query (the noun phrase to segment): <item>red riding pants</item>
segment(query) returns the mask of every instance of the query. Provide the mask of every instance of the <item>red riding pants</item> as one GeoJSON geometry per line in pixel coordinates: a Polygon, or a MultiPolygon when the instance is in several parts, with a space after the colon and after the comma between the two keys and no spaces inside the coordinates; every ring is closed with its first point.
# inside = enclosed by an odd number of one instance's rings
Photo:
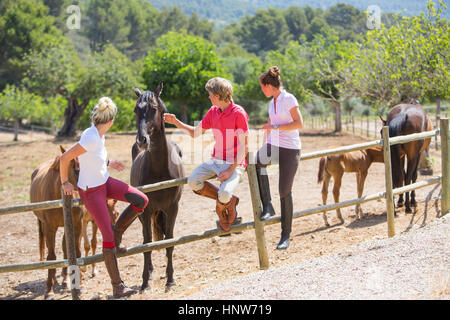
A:
{"type": "Polygon", "coordinates": [[[112,227],[107,205],[105,200],[108,198],[126,202],[130,202],[130,206],[138,212],[142,212],[148,204],[148,197],[140,191],[119,180],[109,177],[106,183],[97,187],[89,188],[85,191],[80,188],[78,188],[81,199],[101,232],[103,240],[103,248],[112,248],[115,246],[114,239],[114,233],[112,227]],[[140,200],[133,203],[128,200],[129,198],[140,200]],[[130,193],[134,196],[129,197],[130,193]]]}

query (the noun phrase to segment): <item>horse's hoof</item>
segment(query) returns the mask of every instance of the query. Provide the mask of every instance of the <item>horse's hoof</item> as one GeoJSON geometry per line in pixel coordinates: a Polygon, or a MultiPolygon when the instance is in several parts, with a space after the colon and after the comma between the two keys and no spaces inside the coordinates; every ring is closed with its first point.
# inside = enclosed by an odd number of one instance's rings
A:
{"type": "Polygon", "coordinates": [[[44,297],[45,300],[55,300],[55,296],[54,293],[46,293],[44,297]]]}
{"type": "Polygon", "coordinates": [[[171,288],[172,287],[176,285],[174,281],[170,281],[172,282],[167,282],[165,288],[165,293],[169,292],[171,288]]]}
{"type": "Polygon", "coordinates": [[[403,207],[404,203],[402,202],[398,202],[397,205],[398,209],[399,208],[403,207]]]}
{"type": "Polygon", "coordinates": [[[410,207],[406,207],[405,209],[405,213],[407,214],[412,213],[412,209],[410,207]]]}
{"type": "Polygon", "coordinates": [[[148,284],[149,283],[143,283],[140,288],[140,291],[141,293],[149,289],[150,288],[148,284]]]}

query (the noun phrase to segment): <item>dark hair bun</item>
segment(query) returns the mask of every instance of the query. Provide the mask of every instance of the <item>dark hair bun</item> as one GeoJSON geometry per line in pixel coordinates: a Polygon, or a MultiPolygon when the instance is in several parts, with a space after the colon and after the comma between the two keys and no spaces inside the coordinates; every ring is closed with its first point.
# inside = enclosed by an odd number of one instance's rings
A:
{"type": "Polygon", "coordinates": [[[280,75],[280,68],[279,70],[278,66],[271,66],[269,70],[269,74],[273,77],[279,77],[280,75]]]}

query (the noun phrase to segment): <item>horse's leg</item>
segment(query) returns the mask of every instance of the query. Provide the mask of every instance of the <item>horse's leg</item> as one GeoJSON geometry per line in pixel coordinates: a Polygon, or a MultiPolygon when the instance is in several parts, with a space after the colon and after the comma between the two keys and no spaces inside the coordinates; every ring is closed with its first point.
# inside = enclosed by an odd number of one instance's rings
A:
{"type": "MultiPolygon", "coordinates": [[[[415,156],[410,158],[408,156],[407,170],[405,180],[405,186],[411,184],[411,181],[415,171],[417,171],[419,157],[420,156],[416,155],[415,156]]],[[[405,195],[406,196],[405,203],[405,213],[412,213],[410,201],[409,192],[406,192],[405,195]]]]}
{"type": "MultiPolygon", "coordinates": [[[[361,185],[360,187],[361,181],[361,172],[359,171],[357,171],[355,175],[356,175],[356,179],[357,189],[358,198],[360,198],[360,193],[361,185]]],[[[360,215],[360,205],[359,203],[355,205],[355,211],[356,219],[359,220],[362,216],[362,212],[360,215]]]]}
{"type": "MultiPolygon", "coordinates": [[[[178,203],[174,203],[167,213],[165,217],[166,221],[164,231],[165,235],[165,239],[173,238],[173,232],[178,211],[178,203]]],[[[170,287],[175,285],[175,283],[173,275],[174,271],[173,266],[173,254],[174,248],[173,246],[166,249],[167,264],[166,271],[167,280],[166,285],[166,291],[168,291],[170,287]]],[[[160,214],[165,214],[164,212],[160,214]]]]}
{"type": "MultiPolygon", "coordinates": [[[[139,217],[142,224],[143,230],[143,244],[152,242],[151,219],[151,212],[146,208],[143,213],[139,217]]],[[[142,291],[148,288],[148,281],[152,279],[152,274],[153,268],[151,260],[151,251],[147,252],[144,252],[144,263],[142,277],[143,281],[141,287],[142,291]]]]}
{"type": "MultiPolygon", "coordinates": [[[[97,234],[98,228],[94,221],[92,221],[92,236],[91,241],[92,255],[94,255],[96,254],[97,242],[97,234]]],[[[92,277],[95,277],[97,274],[95,267],[96,267],[96,263],[92,264],[92,277]]]]}
{"type": "MultiPolygon", "coordinates": [[[[333,190],[333,194],[335,203],[337,203],[339,202],[340,190],[342,179],[343,174],[344,172],[343,171],[333,176],[334,180],[333,190]]],[[[336,210],[338,218],[343,225],[344,221],[344,220],[341,214],[341,212],[339,208],[336,210]]]]}
{"type": "MultiPolygon", "coordinates": [[[[87,232],[87,228],[89,221],[88,221],[84,219],[82,221],[82,234],[85,252],[85,257],[88,256],[90,250],[90,246],[87,232]]],[[[83,266],[79,268],[84,272],[86,272],[86,266],[83,266]]]]}
{"type": "MultiPolygon", "coordinates": [[[[81,258],[81,246],[82,226],[82,216],[81,211],[78,212],[80,213],[78,216],[74,215],[74,229],[75,241],[76,256],[77,258],[81,258]]],[[[83,280],[81,274],[80,272],[79,284],[81,288],[77,288],[81,290],[82,280],[83,280]]]]}
{"type": "MultiPolygon", "coordinates": [[[[403,187],[403,180],[404,182],[405,177],[405,173],[404,169],[405,165],[405,160],[406,156],[405,156],[400,159],[400,168],[402,172],[402,176],[403,178],[402,185],[403,187]]],[[[402,192],[400,195],[399,193],[399,198],[397,203],[397,207],[399,208],[403,207],[404,203],[404,200],[402,192]]]]}
{"type": "MultiPolygon", "coordinates": [[[[412,190],[411,193],[411,206],[413,207],[417,207],[417,203],[415,199],[415,190],[412,190]]],[[[412,176],[412,183],[415,183],[417,179],[417,175],[418,167],[417,165],[416,171],[415,169],[412,176]]]]}
{"type": "MultiPolygon", "coordinates": [[[[46,244],[48,250],[47,261],[52,260],[56,260],[55,245],[57,227],[53,227],[48,226],[45,222],[43,225],[46,244]]],[[[54,284],[56,281],[56,269],[48,269],[48,275],[45,294],[44,298],[50,300],[54,300],[54,284]]]]}
{"type": "MultiPolygon", "coordinates": [[[[326,205],[327,201],[328,192],[328,188],[331,177],[326,170],[324,171],[323,184],[321,193],[322,195],[322,199],[323,205],[326,205]]],[[[325,210],[323,213],[323,219],[326,227],[329,227],[330,225],[327,219],[326,212],[325,210]]]]}
{"type": "MultiPolygon", "coordinates": [[[[361,198],[363,194],[364,187],[366,178],[368,173],[368,169],[364,170],[362,170],[359,174],[359,183],[357,184],[358,192],[358,198],[361,198]]],[[[360,204],[358,204],[359,212],[359,218],[362,218],[363,216],[363,211],[360,204]]]]}

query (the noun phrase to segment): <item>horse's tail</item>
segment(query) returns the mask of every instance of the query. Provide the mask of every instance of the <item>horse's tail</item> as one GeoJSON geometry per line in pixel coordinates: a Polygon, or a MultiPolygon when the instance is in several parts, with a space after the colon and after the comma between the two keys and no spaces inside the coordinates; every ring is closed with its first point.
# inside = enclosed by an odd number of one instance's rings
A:
{"type": "Polygon", "coordinates": [[[38,225],[39,241],[39,245],[40,261],[42,261],[44,260],[45,248],[45,236],[43,230],[43,226],[42,222],[38,219],[37,218],[38,225]]]}
{"type": "MultiPolygon", "coordinates": [[[[404,176],[404,168],[400,165],[404,162],[401,161],[401,145],[397,144],[390,147],[391,151],[392,176],[394,188],[401,187],[403,186],[404,176]]],[[[408,115],[402,112],[392,119],[389,124],[389,136],[393,137],[401,135],[402,129],[405,125],[408,119],[408,115]]]]}
{"type": "Polygon", "coordinates": [[[327,157],[322,157],[320,160],[319,164],[318,179],[317,183],[320,184],[323,180],[323,176],[325,168],[326,162],[327,157]]]}
{"type": "Polygon", "coordinates": [[[159,241],[164,239],[164,232],[166,220],[165,217],[165,213],[161,211],[158,211],[152,215],[152,235],[153,241],[159,241]]]}

